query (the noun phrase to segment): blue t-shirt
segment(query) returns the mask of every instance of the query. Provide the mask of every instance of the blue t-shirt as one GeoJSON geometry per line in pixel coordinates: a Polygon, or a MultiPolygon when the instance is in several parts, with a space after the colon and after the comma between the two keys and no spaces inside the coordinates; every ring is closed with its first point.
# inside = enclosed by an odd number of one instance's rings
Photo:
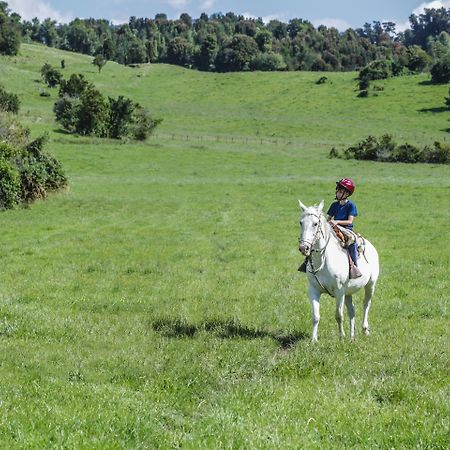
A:
{"type": "MultiPolygon", "coordinates": [[[[355,217],[358,215],[356,205],[352,201],[348,200],[345,204],[341,205],[338,201],[333,202],[329,208],[327,214],[335,220],[347,220],[350,215],[355,217]]],[[[345,226],[345,228],[351,229],[353,228],[353,224],[345,226]]]]}

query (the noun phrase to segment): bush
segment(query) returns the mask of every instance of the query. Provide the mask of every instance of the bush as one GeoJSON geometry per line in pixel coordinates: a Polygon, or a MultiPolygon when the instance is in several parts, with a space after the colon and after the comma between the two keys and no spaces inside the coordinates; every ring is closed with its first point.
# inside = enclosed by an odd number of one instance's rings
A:
{"type": "Polygon", "coordinates": [[[139,105],[136,105],[132,120],[132,124],[130,128],[131,134],[134,139],[142,141],[146,140],[148,136],[152,134],[158,124],[162,122],[162,119],[156,119],[152,118],[148,112],[143,108],[139,105]]]}
{"type": "Polygon", "coordinates": [[[46,82],[49,87],[54,87],[61,82],[62,78],[62,74],[57,69],[52,67],[50,64],[46,63],[42,66],[41,71],[41,75],[44,81],[45,82],[46,82]]]}
{"type": "Polygon", "coordinates": [[[359,80],[367,79],[368,81],[372,80],[376,80],[389,78],[392,74],[392,60],[377,60],[369,64],[360,71],[359,76],[359,80]]]}
{"type": "MultiPolygon", "coordinates": [[[[5,120],[0,115],[0,124],[7,124],[16,129],[16,134],[4,134],[13,137],[12,142],[8,142],[2,136],[3,142],[0,142],[0,208],[4,209],[11,208],[21,202],[27,202],[46,197],[49,191],[61,188],[67,185],[67,179],[59,161],[51,155],[43,151],[43,147],[46,141],[45,135],[32,141],[29,140],[29,132],[17,122],[5,120]]],[[[7,126],[2,130],[10,130],[7,126]]]]}
{"type": "Polygon", "coordinates": [[[59,96],[62,97],[66,96],[73,97],[80,97],[85,91],[89,85],[89,83],[82,74],[72,74],[68,80],[61,79],[59,91],[59,96]]]}
{"type": "Polygon", "coordinates": [[[55,113],[57,123],[58,122],[62,125],[64,129],[70,132],[76,132],[79,127],[78,125],[80,106],[81,102],[79,98],[65,96],[65,97],[59,99],[55,104],[53,110],[55,113]]]}
{"type": "Polygon", "coordinates": [[[2,85],[1,87],[0,85],[0,110],[17,114],[19,110],[20,102],[18,96],[15,94],[6,92],[2,85]]]}
{"type": "Polygon", "coordinates": [[[432,82],[438,84],[448,83],[450,80],[450,54],[441,59],[436,62],[432,67],[430,71],[431,73],[432,82]]]}
{"type": "Polygon", "coordinates": [[[422,150],[411,144],[406,143],[398,146],[394,141],[391,135],[386,134],[379,139],[373,136],[369,136],[364,140],[355,145],[344,150],[342,155],[334,146],[329,153],[329,158],[338,158],[343,157],[349,159],[368,160],[390,162],[419,163],[418,162],[437,164],[450,164],[450,145],[435,142],[433,147],[425,146],[422,150]]]}
{"type": "Polygon", "coordinates": [[[162,120],[154,119],[142,108],[130,99],[120,96],[116,99],[110,98],[106,101],[101,93],[97,90],[93,84],[86,81],[82,75],[73,75],[66,81],[62,80],[59,92],[60,96],[53,109],[57,120],[65,130],[85,135],[95,135],[99,137],[110,137],[116,139],[128,136],[138,140],[145,140],[162,120]]]}
{"type": "Polygon", "coordinates": [[[19,203],[21,188],[20,178],[17,170],[11,163],[4,159],[0,158],[0,209],[8,209],[13,207],[19,203]]]}

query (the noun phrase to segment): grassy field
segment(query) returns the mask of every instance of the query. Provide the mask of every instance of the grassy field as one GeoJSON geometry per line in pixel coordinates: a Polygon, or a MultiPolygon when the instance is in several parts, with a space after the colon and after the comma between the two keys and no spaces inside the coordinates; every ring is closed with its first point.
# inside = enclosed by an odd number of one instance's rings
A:
{"type": "MultiPolygon", "coordinates": [[[[357,99],[355,73],[329,73],[330,84],[316,86],[319,73],[271,73],[207,74],[161,65],[127,68],[108,62],[99,75],[90,57],[24,44],[18,57],[0,58],[0,83],[22,98],[21,119],[35,134],[49,133],[48,149],[60,158],[70,179],[70,189],[27,207],[1,213],[0,328],[0,448],[318,448],[449,448],[448,304],[450,170],[448,166],[393,164],[327,159],[331,146],[350,145],[370,134],[392,133],[398,141],[424,144],[449,140],[450,114],[442,108],[449,86],[430,86],[427,74],[381,81],[385,89],[366,99],[357,99]],[[339,341],[332,299],[323,296],[318,344],[310,344],[311,316],[304,275],[298,274],[298,198],[307,204],[333,201],[334,181],[343,176],[353,177],[357,185],[358,229],[377,246],[381,260],[381,276],[369,319],[373,333],[367,338],[359,333],[355,342],[339,341]],[[131,96],[164,120],[155,136],[142,145],[61,134],[51,111],[57,92],[40,98],[39,68],[47,61],[56,66],[65,58],[65,74],[82,73],[106,94],[131,96]]],[[[356,298],[357,320],[361,322],[361,295],[356,298]]]]}

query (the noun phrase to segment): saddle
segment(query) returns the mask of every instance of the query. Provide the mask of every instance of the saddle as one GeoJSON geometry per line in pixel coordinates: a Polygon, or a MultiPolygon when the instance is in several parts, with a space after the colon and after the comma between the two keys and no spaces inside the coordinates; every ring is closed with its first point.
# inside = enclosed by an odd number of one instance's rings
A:
{"type": "Polygon", "coordinates": [[[338,225],[334,225],[330,224],[334,232],[340,243],[343,248],[347,248],[356,241],[358,254],[363,254],[365,249],[364,240],[363,236],[353,231],[338,225]]]}

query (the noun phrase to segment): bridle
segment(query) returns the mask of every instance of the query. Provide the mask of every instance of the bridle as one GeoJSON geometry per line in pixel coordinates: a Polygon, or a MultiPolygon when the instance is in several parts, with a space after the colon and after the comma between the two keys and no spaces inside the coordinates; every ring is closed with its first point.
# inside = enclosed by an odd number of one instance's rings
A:
{"type": "Polygon", "coordinates": [[[311,253],[307,256],[307,260],[311,267],[310,273],[314,276],[319,285],[330,295],[331,295],[329,291],[322,284],[319,280],[316,274],[322,269],[325,263],[325,259],[323,256],[325,252],[331,237],[331,232],[326,236],[323,228],[322,219],[324,218],[323,214],[317,215],[313,213],[309,213],[308,215],[315,216],[318,220],[318,226],[316,231],[313,236],[312,241],[304,240],[299,239],[300,246],[303,242],[307,244],[311,247],[311,253]],[[318,268],[314,268],[314,265],[311,256],[313,252],[319,253],[321,263],[318,268]],[[319,232],[325,240],[326,239],[325,245],[322,248],[314,249],[314,245],[319,237],[319,232]]]}

